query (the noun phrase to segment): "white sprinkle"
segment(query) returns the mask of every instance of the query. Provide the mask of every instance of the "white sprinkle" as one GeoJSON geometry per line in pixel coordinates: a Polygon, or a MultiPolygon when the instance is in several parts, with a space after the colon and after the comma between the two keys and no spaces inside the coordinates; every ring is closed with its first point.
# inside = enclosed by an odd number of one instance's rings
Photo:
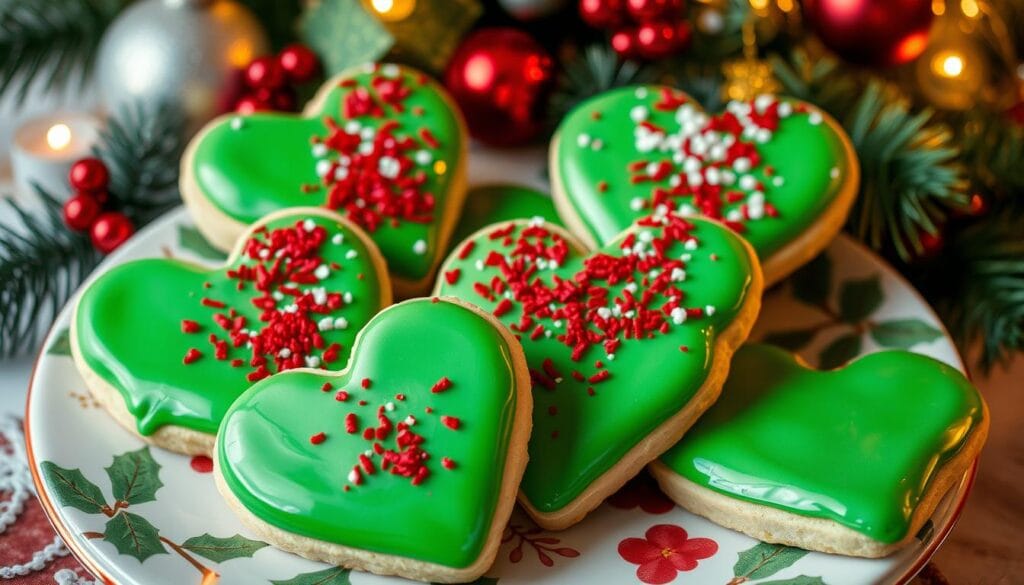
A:
{"type": "Polygon", "coordinates": [[[742,175],[739,180],[739,188],[746,191],[750,191],[756,188],[757,184],[757,181],[755,177],[751,175],[742,175]]]}
{"type": "Polygon", "coordinates": [[[616,356],[614,353],[609,353],[611,354],[607,354],[606,357],[609,361],[614,361],[616,356]]]}
{"type": "Polygon", "coordinates": [[[294,304],[289,304],[289,305],[284,306],[283,311],[289,313],[293,313],[297,312],[298,307],[294,304]]]}
{"type": "Polygon", "coordinates": [[[404,419],[404,423],[408,426],[413,426],[416,424],[416,420],[414,416],[413,415],[409,415],[404,419]]]}
{"type": "Polygon", "coordinates": [[[713,160],[719,161],[724,159],[726,155],[726,147],[721,144],[716,144],[711,147],[709,154],[709,157],[713,160]]]}
{"type": "Polygon", "coordinates": [[[670,313],[670,317],[675,325],[680,325],[686,321],[687,315],[685,309],[678,307],[672,309],[670,313]]]}
{"type": "Polygon", "coordinates": [[[624,312],[624,316],[627,318],[632,318],[636,315],[634,310],[628,310],[624,312]]]}
{"type": "Polygon", "coordinates": [[[292,353],[290,349],[288,348],[281,348],[278,353],[278,357],[280,357],[286,359],[290,357],[291,357],[292,353]]]}
{"type": "Polygon", "coordinates": [[[320,366],[321,362],[320,358],[316,356],[306,356],[304,359],[306,366],[312,368],[316,368],[320,366]]]}
{"type": "Polygon", "coordinates": [[[628,290],[629,292],[634,293],[638,290],[638,285],[634,282],[629,282],[624,286],[624,290],[628,290]]]}
{"type": "Polygon", "coordinates": [[[687,157],[683,165],[683,169],[686,174],[698,172],[701,168],[701,163],[698,158],[692,157],[687,157]]]}
{"type": "Polygon", "coordinates": [[[649,243],[653,240],[653,236],[651,232],[647,230],[643,230],[638,232],[638,237],[639,241],[645,243],[649,243]]]}
{"type": "Polygon", "coordinates": [[[315,171],[319,177],[325,177],[331,170],[333,166],[333,163],[327,160],[318,160],[315,166],[315,171]]]}
{"type": "Polygon", "coordinates": [[[400,68],[395,64],[386,64],[381,66],[380,71],[381,75],[384,77],[393,79],[398,77],[400,73],[400,68]]]}
{"type": "Polygon", "coordinates": [[[342,296],[343,300],[346,305],[352,304],[353,300],[353,296],[351,292],[344,292],[342,296]]]}
{"type": "Polygon", "coordinates": [[[561,328],[563,326],[563,322],[560,320],[557,320],[553,321],[553,326],[557,328],[561,328]]]}
{"type": "Polygon", "coordinates": [[[698,170],[698,172],[688,173],[687,176],[687,184],[691,187],[697,188],[703,184],[703,177],[698,170]]]}
{"type": "Polygon", "coordinates": [[[641,197],[635,197],[630,200],[630,208],[634,211],[639,211],[643,209],[645,205],[645,200],[641,197]]]}
{"type": "Polygon", "coordinates": [[[320,280],[323,280],[329,277],[330,273],[330,268],[326,265],[322,264],[314,270],[314,276],[320,280]]]}
{"type": "Polygon", "coordinates": [[[808,119],[809,123],[813,125],[820,125],[823,120],[821,113],[817,111],[813,111],[809,114],[808,119]]]}
{"type": "Polygon", "coordinates": [[[273,291],[272,294],[272,298],[277,301],[280,301],[284,299],[284,294],[279,291],[273,291]]]}
{"type": "Polygon", "coordinates": [[[347,259],[352,260],[350,259],[355,259],[358,255],[357,251],[353,249],[346,252],[345,257],[347,259]]]}
{"type": "Polygon", "coordinates": [[[327,302],[327,293],[325,287],[316,287],[310,291],[313,296],[315,304],[322,305],[327,302]]]}
{"type": "Polygon", "coordinates": [[[426,253],[427,249],[427,243],[422,239],[418,239],[413,245],[412,249],[414,253],[418,255],[422,255],[426,253]]]}
{"type": "Polygon", "coordinates": [[[334,329],[334,321],[329,317],[323,317],[318,323],[318,331],[328,331],[334,329]]]}
{"type": "Polygon", "coordinates": [[[356,134],[360,132],[361,126],[360,122],[353,120],[351,120],[346,123],[344,128],[346,133],[351,134],[356,134]]]}
{"type": "Polygon", "coordinates": [[[539,227],[545,225],[545,219],[541,216],[533,216],[528,220],[528,225],[532,227],[539,227]]]}
{"type": "Polygon", "coordinates": [[[591,141],[590,134],[582,133],[577,136],[577,145],[581,148],[586,148],[590,145],[591,141]]]}
{"type": "Polygon", "coordinates": [[[769,142],[772,137],[772,133],[768,129],[762,128],[757,130],[755,136],[755,140],[759,143],[763,144],[769,142]]]}
{"type": "Polygon", "coordinates": [[[630,117],[635,123],[639,123],[644,121],[648,118],[649,112],[648,108],[642,105],[638,105],[633,107],[630,112],[630,117]]]}
{"type": "Polygon", "coordinates": [[[678,282],[682,281],[686,279],[686,274],[685,270],[681,269],[682,268],[674,267],[670,275],[670,279],[674,282],[678,282]]]}
{"type": "Polygon", "coordinates": [[[433,157],[432,153],[427,150],[420,150],[415,153],[415,160],[418,165],[422,166],[426,166],[433,162],[433,157]]]}
{"type": "Polygon", "coordinates": [[[236,130],[241,130],[245,125],[245,120],[241,117],[235,117],[231,119],[230,125],[231,129],[236,130]]]}
{"type": "Polygon", "coordinates": [[[721,177],[719,169],[716,167],[708,167],[704,169],[704,174],[707,184],[713,186],[719,184],[721,177]]]}
{"type": "Polygon", "coordinates": [[[711,305],[707,305],[704,309],[705,314],[708,316],[712,316],[714,315],[716,311],[715,307],[711,305]]]}
{"type": "Polygon", "coordinates": [[[780,117],[783,118],[789,117],[793,113],[792,105],[787,102],[781,102],[778,107],[777,111],[780,117]]]}
{"type": "Polygon", "coordinates": [[[395,407],[394,403],[390,401],[386,403],[385,403],[384,407],[386,411],[390,412],[394,411],[395,407]]]}
{"type": "Polygon", "coordinates": [[[376,131],[373,127],[368,126],[362,128],[359,133],[361,140],[368,141],[373,139],[375,135],[376,131]]]}
{"type": "Polygon", "coordinates": [[[349,323],[346,318],[342,317],[338,317],[338,318],[334,320],[333,327],[334,329],[343,330],[348,329],[349,323]]]}
{"type": "Polygon", "coordinates": [[[348,475],[348,482],[355,484],[360,480],[360,475],[356,468],[353,468],[348,475]]]}
{"type": "Polygon", "coordinates": [[[349,170],[348,167],[339,165],[335,169],[334,176],[336,181],[341,181],[347,178],[349,174],[349,170]]]}
{"type": "Polygon", "coordinates": [[[660,168],[660,164],[655,162],[647,163],[646,170],[646,174],[650,176],[655,176],[658,172],[660,168]]]}
{"type": "Polygon", "coordinates": [[[597,309],[597,314],[600,318],[604,319],[608,319],[611,315],[611,310],[606,307],[601,307],[597,309]]]}
{"type": "Polygon", "coordinates": [[[639,87],[635,90],[634,94],[637,99],[645,99],[648,95],[648,90],[644,87],[639,87]]]}
{"type": "Polygon", "coordinates": [[[485,265],[482,259],[477,259],[474,264],[475,268],[479,271],[483,271],[485,269],[485,265]]]}
{"type": "Polygon", "coordinates": [[[261,259],[265,259],[269,258],[270,254],[270,250],[266,248],[263,248],[259,250],[258,255],[261,259]]]}
{"type": "Polygon", "coordinates": [[[342,244],[344,240],[344,237],[342,233],[338,233],[333,236],[331,240],[333,244],[338,245],[342,244]]]}
{"type": "Polygon", "coordinates": [[[393,179],[397,177],[400,171],[400,163],[394,157],[388,156],[382,156],[378,162],[378,169],[380,174],[384,177],[389,179],[393,179]]]}
{"type": "Polygon", "coordinates": [[[783,177],[781,176],[775,176],[772,180],[772,184],[776,187],[781,187],[784,185],[785,181],[783,177]]]}
{"type": "Polygon", "coordinates": [[[545,330],[544,334],[546,338],[550,338],[553,336],[553,332],[550,330],[545,330]]]}
{"type": "Polygon", "coordinates": [[[739,157],[734,161],[733,166],[736,172],[741,173],[747,173],[751,168],[751,160],[746,157],[739,157]]]}
{"type": "Polygon", "coordinates": [[[734,222],[741,222],[744,218],[742,211],[738,208],[733,208],[726,213],[726,220],[734,222]]]}
{"type": "Polygon", "coordinates": [[[765,201],[765,196],[763,192],[759,191],[754,191],[748,196],[747,201],[748,205],[763,205],[765,201]]]}
{"type": "Polygon", "coordinates": [[[374,148],[372,142],[361,142],[358,147],[358,152],[363,155],[369,155],[373,152],[374,148]]]}
{"type": "Polygon", "coordinates": [[[311,150],[312,155],[317,158],[321,158],[327,155],[328,149],[326,145],[320,142],[318,142],[312,145],[311,150]]]}
{"type": "Polygon", "coordinates": [[[833,180],[834,179],[838,178],[840,175],[840,171],[838,167],[833,167],[830,171],[830,176],[833,180]]]}
{"type": "Polygon", "coordinates": [[[692,254],[686,253],[685,253],[680,256],[680,260],[684,262],[689,262],[692,258],[692,254]]]}
{"type": "Polygon", "coordinates": [[[691,251],[696,250],[698,246],[698,241],[694,238],[689,238],[684,244],[684,249],[691,251]]]}
{"type": "Polygon", "coordinates": [[[773,96],[766,94],[761,94],[756,97],[754,104],[755,109],[760,113],[763,113],[774,101],[773,96]]]}
{"type": "Polygon", "coordinates": [[[302,225],[303,229],[307,232],[312,232],[316,226],[315,222],[311,219],[305,219],[302,225]]]}

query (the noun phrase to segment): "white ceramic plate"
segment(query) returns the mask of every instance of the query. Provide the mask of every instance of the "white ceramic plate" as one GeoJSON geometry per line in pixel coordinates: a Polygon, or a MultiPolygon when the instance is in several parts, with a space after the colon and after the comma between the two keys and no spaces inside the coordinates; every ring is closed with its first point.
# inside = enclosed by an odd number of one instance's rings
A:
{"type": "MultiPolygon", "coordinates": [[[[66,308],[57,321],[38,360],[31,382],[26,421],[31,467],[42,502],[56,528],[80,561],[104,581],[121,584],[324,585],[397,583],[402,581],[343,570],[301,559],[247,539],[245,531],[217,494],[210,474],[196,471],[188,457],[146,448],[93,403],[66,350],[69,312],[66,308]],[[156,467],[161,485],[152,497],[144,497],[122,509],[102,511],[101,504],[113,504],[111,480],[105,468],[134,461],[156,467]],[[120,457],[141,450],[139,458],[120,457]]],[[[626,538],[641,538],[654,525],[667,524],[684,528],[686,538],[712,539],[718,549],[691,571],[678,573],[674,582],[731,585],[832,585],[905,582],[921,568],[951,529],[964,502],[974,473],[973,468],[942,502],[916,542],[899,554],[883,560],[852,559],[763,544],[672,506],[643,475],[576,527],[556,534],[539,530],[518,510],[506,532],[496,563],[481,584],[557,583],[561,585],[605,583],[639,583],[638,566],[620,556],[617,545],[626,538]]],[[[929,307],[891,268],[851,240],[841,237],[830,246],[824,257],[767,296],[755,338],[767,336],[798,351],[809,363],[827,365],[886,346],[906,347],[963,368],[953,345],[929,307]]],[[[99,272],[134,258],[163,256],[212,261],[183,209],[153,224],[107,260],[99,272]]]]}

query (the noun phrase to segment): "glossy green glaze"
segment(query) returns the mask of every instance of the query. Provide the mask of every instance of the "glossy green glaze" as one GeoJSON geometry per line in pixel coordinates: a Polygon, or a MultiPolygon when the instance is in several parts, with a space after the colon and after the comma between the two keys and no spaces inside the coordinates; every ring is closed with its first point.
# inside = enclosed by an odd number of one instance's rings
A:
{"type": "MultiPolygon", "coordinates": [[[[341,376],[289,371],[258,383],[235,403],[225,418],[219,434],[217,456],[226,485],[250,512],[282,530],[350,547],[457,567],[467,567],[477,558],[490,530],[502,481],[516,403],[516,381],[509,347],[494,326],[475,312],[452,303],[419,299],[399,304],[379,314],[362,331],[348,371],[341,376]],[[412,429],[423,436],[430,476],[416,487],[408,479],[377,470],[356,487],[346,479],[357,457],[371,446],[360,434],[345,433],[345,414],[355,412],[364,425],[375,424],[378,407],[391,401],[396,408],[387,415],[396,422],[411,414],[418,420],[412,429]],[[431,393],[432,385],[446,375],[454,385],[444,392],[431,393]],[[462,426],[456,431],[441,424],[440,415],[459,417],[462,426]],[[345,389],[351,394],[345,403],[335,400],[336,389],[345,389]],[[314,446],[308,437],[326,432],[326,441],[314,446]],[[442,456],[456,461],[454,470],[441,467],[442,456]],[[372,380],[369,390],[359,387],[363,377],[372,380]],[[320,390],[326,380],[334,386],[330,393],[320,390]]],[[[395,433],[382,443],[391,447],[395,433]]]]}
{"type": "Polygon", "coordinates": [[[755,344],[743,347],[734,357],[730,374],[719,401],[675,447],[662,456],[661,462],[686,479],[725,495],[809,517],[832,520],[884,543],[895,543],[907,535],[910,517],[921,497],[942,465],[957,453],[982,421],[984,410],[979,394],[960,372],[934,359],[908,352],[887,351],[864,356],[840,370],[821,372],[802,367],[789,353],[775,347],[755,344]]]}
{"type": "MultiPolygon", "coordinates": [[[[168,423],[213,435],[230,404],[252,384],[246,378],[249,366],[233,368],[228,361],[215,360],[207,335],[213,332],[224,333],[211,318],[221,310],[201,305],[201,298],[223,300],[254,324],[261,312],[251,304],[252,290],[236,291],[236,281],[225,277],[226,269],[256,262],[232,257],[229,267],[212,270],[178,260],[146,259],[121,264],[101,276],[84,291],[76,312],[75,330],[81,354],[89,368],[120,392],[130,413],[136,418],[138,432],[147,436],[168,423]],[[190,348],[198,348],[206,356],[191,364],[183,364],[183,357],[190,348]],[[196,321],[204,328],[194,335],[181,333],[184,319],[196,321]]],[[[333,292],[351,291],[354,301],[329,315],[349,320],[349,329],[322,332],[326,343],[342,343],[341,358],[330,367],[342,369],[361,323],[366,323],[380,308],[380,286],[367,249],[349,229],[323,217],[312,216],[312,220],[332,234],[343,234],[344,244],[323,243],[320,256],[328,263],[335,262],[343,266],[317,285],[333,292]],[[358,255],[352,259],[345,258],[352,249],[358,255]]],[[[291,227],[310,216],[297,215],[278,218],[266,225],[269,229],[291,227]]],[[[231,358],[248,358],[252,353],[242,348],[232,350],[231,358]]]]}
{"type": "MultiPolygon", "coordinates": [[[[681,242],[671,245],[667,256],[693,255],[686,267],[687,277],[681,284],[688,307],[716,306],[714,317],[693,318],[680,325],[673,325],[669,333],[642,340],[624,340],[610,361],[600,346],[593,347],[577,362],[572,360],[572,349],[553,336],[534,340],[524,333],[520,336],[530,368],[542,372],[545,359],[550,359],[564,377],[553,391],[534,384],[534,424],[529,449],[531,457],[520,489],[534,507],[545,513],[555,512],[572,502],[664,421],[685,407],[706,379],[716,337],[732,320],[748,298],[753,260],[736,234],[718,224],[696,219],[693,234],[701,243],[695,250],[686,250],[681,242]],[[594,360],[602,360],[613,377],[598,384],[575,380],[570,374],[575,368],[588,376],[595,372],[594,360]],[[591,397],[588,386],[596,390],[591,397]]],[[[441,294],[455,296],[493,312],[499,300],[488,301],[472,290],[475,282],[490,282],[499,270],[487,266],[478,271],[477,263],[484,260],[493,249],[505,253],[501,238],[493,241],[485,233],[476,237],[474,250],[462,261],[455,254],[446,261],[439,278],[441,294]],[[445,280],[444,271],[459,268],[462,275],[454,285],[445,280]]],[[[561,268],[540,270],[537,276],[550,283],[555,276],[570,280],[587,260],[581,251],[576,249],[561,268]]],[[[500,318],[507,325],[519,322],[523,309],[518,305],[500,318]]],[[[618,240],[600,250],[611,255],[621,255],[618,240]]],[[[609,299],[621,294],[625,282],[610,287],[609,299]]]]}
{"type": "Polygon", "coordinates": [[[493,223],[516,219],[529,219],[535,217],[543,217],[547,222],[557,225],[562,225],[556,211],[552,200],[549,196],[529,188],[513,185],[490,185],[469,190],[459,222],[452,237],[450,249],[477,230],[493,223]]]}
{"type": "MultiPolygon", "coordinates": [[[[243,224],[249,224],[268,213],[288,207],[324,205],[327,199],[327,189],[306,193],[302,186],[321,183],[316,167],[319,157],[313,152],[311,140],[330,133],[323,117],[331,115],[341,126],[346,123],[341,103],[352,88],[336,86],[327,93],[318,111],[303,115],[268,113],[224,117],[200,136],[192,163],[196,183],[203,196],[224,213],[243,224]]],[[[441,87],[424,75],[412,69],[400,68],[400,74],[413,92],[403,101],[404,111],[395,114],[389,107],[385,117],[364,116],[352,117],[363,127],[379,128],[384,123],[397,122],[396,134],[420,141],[420,129],[429,129],[440,143],[436,149],[428,149],[432,155],[426,164],[416,163],[428,178],[422,189],[434,195],[436,204],[432,223],[401,221],[395,226],[388,220],[370,234],[387,260],[390,272],[408,280],[418,280],[427,274],[440,250],[437,240],[441,218],[454,178],[463,172],[461,127],[457,115],[451,109],[441,87]],[[413,248],[420,239],[426,243],[425,251],[417,252],[413,248]]],[[[362,71],[350,77],[361,88],[370,87],[375,73],[362,71]]]]}
{"type": "MultiPolygon", "coordinates": [[[[635,209],[630,205],[634,198],[649,199],[655,187],[668,188],[669,179],[633,184],[628,165],[636,161],[672,161],[673,150],[641,154],[635,143],[636,124],[630,115],[632,107],[644,106],[650,114],[646,121],[672,132],[680,129],[675,110],[663,111],[653,106],[661,97],[662,86],[644,86],[639,96],[635,87],[617,89],[596,96],[580,105],[564,119],[558,131],[556,168],[567,199],[593,238],[600,243],[608,242],[637,218],[650,214],[650,209],[635,209]],[[581,134],[590,138],[584,147],[578,142],[581,134]],[[591,147],[596,139],[601,141],[601,149],[591,147]],[[597,188],[602,181],[607,190],[597,188]]],[[[843,141],[828,124],[815,117],[816,124],[810,122],[811,114],[795,112],[782,121],[770,140],[756,146],[765,162],[749,174],[764,185],[764,201],[778,209],[778,216],[744,221],[742,234],[754,247],[763,260],[796,238],[815,222],[834,200],[851,173],[843,141]],[[766,165],[775,168],[771,179],[765,175],[766,165]],[[773,183],[774,177],[782,177],[782,186],[773,183]]],[[[791,107],[817,108],[797,101],[789,101],[791,107]]],[[[738,182],[729,189],[749,195],[751,190],[739,188],[738,182]]],[[[745,200],[725,205],[725,210],[738,208],[745,200]]],[[[681,171],[681,164],[672,163],[675,171],[681,171]]],[[[688,198],[680,197],[679,202],[686,202],[688,198]]]]}

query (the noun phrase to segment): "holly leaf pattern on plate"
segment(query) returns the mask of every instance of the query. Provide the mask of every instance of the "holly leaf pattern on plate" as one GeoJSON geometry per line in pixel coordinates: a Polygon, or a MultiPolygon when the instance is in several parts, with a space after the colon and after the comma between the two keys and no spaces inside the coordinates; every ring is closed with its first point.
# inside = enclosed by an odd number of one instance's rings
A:
{"type": "Polygon", "coordinates": [[[107,507],[104,497],[98,486],[86,479],[79,469],[69,469],[63,468],[49,461],[44,461],[41,465],[43,478],[61,506],[69,506],[88,513],[102,513],[107,507]]]}
{"type": "Polygon", "coordinates": [[[158,529],[142,517],[133,513],[122,511],[107,522],[103,538],[107,542],[113,544],[119,553],[133,556],[141,562],[154,555],[168,553],[162,542],[161,542],[158,529]]]}
{"type": "Polygon", "coordinates": [[[350,570],[338,567],[335,567],[321,571],[301,574],[286,580],[271,580],[272,585],[350,585],[350,570]]]}
{"type": "Polygon", "coordinates": [[[178,227],[178,245],[183,249],[189,251],[202,258],[215,261],[224,261],[228,256],[209,243],[195,227],[182,225],[178,227]]]}
{"type": "Polygon", "coordinates": [[[831,291],[832,269],[832,263],[828,255],[825,253],[820,255],[791,276],[793,296],[807,304],[820,306],[825,304],[831,291]]]}
{"type": "Polygon", "coordinates": [[[156,491],[164,485],[159,478],[160,466],[153,458],[147,446],[139,450],[125,453],[115,456],[110,467],[105,468],[111,482],[113,496],[118,501],[122,501],[132,505],[156,500],[156,491]]]}
{"type": "Polygon", "coordinates": [[[739,553],[738,559],[733,568],[735,576],[749,580],[763,579],[769,577],[786,568],[791,566],[807,554],[807,550],[762,542],[749,549],[739,553]]]}
{"type": "Polygon", "coordinates": [[[206,533],[200,536],[190,538],[182,543],[181,547],[191,552],[218,563],[242,557],[251,557],[257,551],[267,546],[264,542],[247,538],[237,534],[230,537],[215,537],[206,533]]]}
{"type": "Polygon", "coordinates": [[[47,354],[52,355],[71,356],[71,350],[69,329],[65,327],[56,334],[53,341],[49,346],[46,351],[47,354]]]}
{"type": "Polygon", "coordinates": [[[855,324],[864,320],[872,314],[883,303],[883,293],[878,275],[862,279],[856,279],[845,282],[840,290],[839,307],[840,318],[847,323],[855,324]]]}
{"type": "Polygon", "coordinates": [[[873,326],[870,332],[872,339],[881,346],[891,348],[908,349],[920,343],[929,343],[942,337],[942,333],[939,329],[917,318],[908,318],[906,319],[897,319],[880,322],[873,326]]]}
{"type": "Polygon", "coordinates": [[[819,358],[819,366],[823,369],[832,369],[840,367],[851,360],[859,354],[862,346],[862,341],[860,335],[856,333],[850,333],[842,336],[834,340],[826,347],[822,351],[819,358]]]}

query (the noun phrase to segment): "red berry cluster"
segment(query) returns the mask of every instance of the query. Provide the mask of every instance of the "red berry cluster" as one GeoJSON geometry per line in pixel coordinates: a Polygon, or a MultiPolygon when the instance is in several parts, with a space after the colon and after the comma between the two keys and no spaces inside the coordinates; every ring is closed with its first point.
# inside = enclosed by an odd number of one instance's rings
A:
{"type": "Polygon", "coordinates": [[[592,27],[612,32],[611,47],[623,58],[659,59],[683,51],[688,47],[691,39],[690,24],[683,19],[685,0],[579,0],[579,11],[583,20],[592,27]]]}
{"type": "Polygon", "coordinates": [[[295,111],[297,106],[297,97],[295,86],[305,84],[315,79],[320,72],[320,64],[317,56],[308,46],[296,43],[288,46],[275,56],[264,56],[253,60],[243,71],[243,80],[247,91],[237,101],[233,107],[236,112],[245,114],[261,111],[295,111]]]}
{"type": "Polygon", "coordinates": [[[109,173],[105,164],[97,158],[88,157],[75,162],[69,172],[69,182],[75,194],[64,203],[63,210],[64,222],[70,229],[81,232],[89,232],[93,246],[105,255],[118,247],[134,233],[134,224],[124,213],[102,209],[109,199],[108,191],[109,173]]]}

